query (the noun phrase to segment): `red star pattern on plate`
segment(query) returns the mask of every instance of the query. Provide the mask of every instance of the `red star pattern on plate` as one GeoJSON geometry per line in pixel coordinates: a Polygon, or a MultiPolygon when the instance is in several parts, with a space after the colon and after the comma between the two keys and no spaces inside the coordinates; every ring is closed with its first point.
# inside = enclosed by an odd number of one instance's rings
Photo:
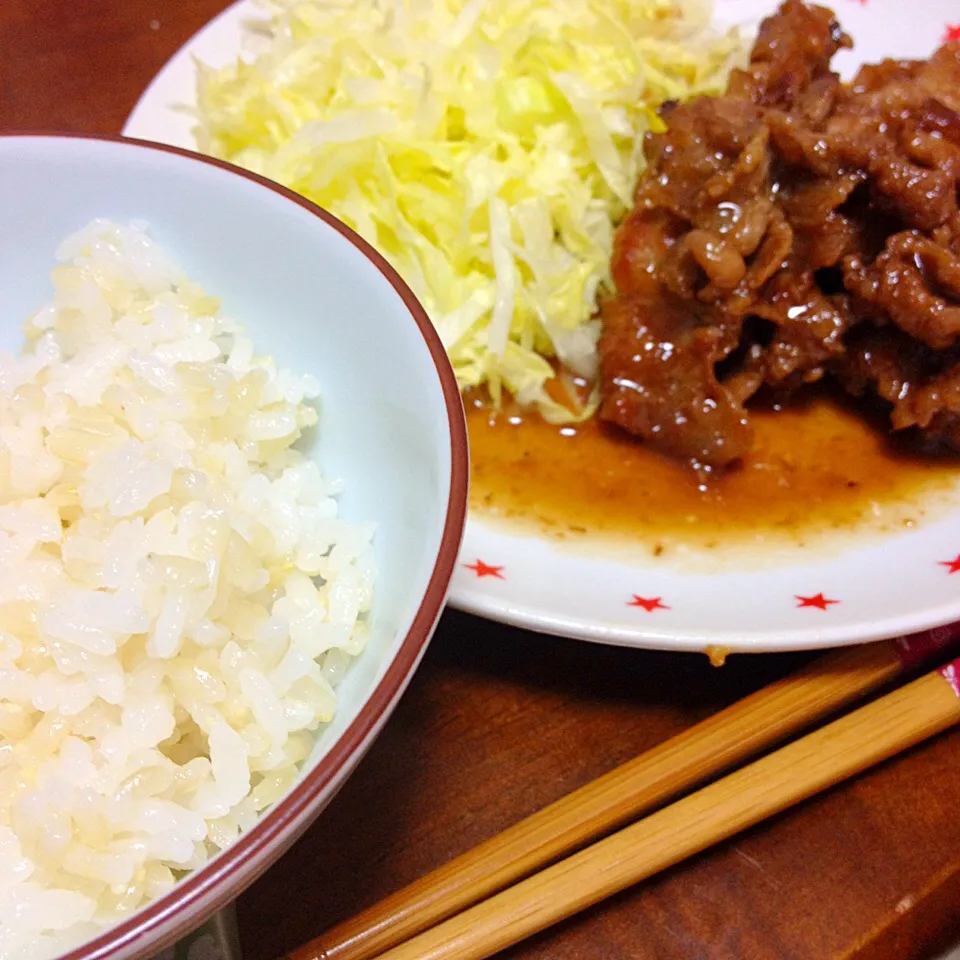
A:
{"type": "Polygon", "coordinates": [[[632,600],[628,602],[627,606],[642,608],[648,613],[658,609],[670,610],[670,607],[662,603],[662,597],[648,598],[643,597],[634,594],[632,600]]]}
{"type": "Polygon", "coordinates": [[[943,42],[960,41],[960,23],[954,24],[947,24],[943,38],[943,42]]]}
{"type": "Polygon", "coordinates": [[[841,603],[839,600],[825,598],[822,592],[815,595],[807,597],[796,595],[795,598],[798,601],[797,608],[811,607],[826,611],[830,605],[841,603]]]}
{"type": "Polygon", "coordinates": [[[478,578],[492,577],[498,579],[504,580],[505,578],[502,572],[504,568],[503,566],[494,566],[486,564],[482,560],[478,559],[474,564],[464,564],[463,566],[473,571],[478,578]]]}
{"type": "Polygon", "coordinates": [[[937,564],[948,568],[946,573],[952,574],[960,572],[960,553],[953,560],[941,561],[937,564]]]}

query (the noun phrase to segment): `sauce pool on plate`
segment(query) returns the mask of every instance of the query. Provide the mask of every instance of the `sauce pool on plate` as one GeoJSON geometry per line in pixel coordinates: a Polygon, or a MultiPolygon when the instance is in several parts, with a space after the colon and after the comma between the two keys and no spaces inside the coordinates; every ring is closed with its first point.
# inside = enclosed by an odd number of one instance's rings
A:
{"type": "Polygon", "coordinates": [[[621,431],[595,419],[579,425],[552,426],[535,414],[507,408],[496,413],[477,396],[466,397],[472,464],[471,507],[477,517],[565,541],[618,541],[639,548],[648,556],[668,556],[678,546],[706,552],[766,542],[808,548],[834,533],[885,533],[922,522],[960,486],[960,458],[914,453],[894,442],[857,407],[825,389],[815,389],[804,401],[753,412],[756,446],[740,467],[703,481],[689,466],[664,457],[621,431]]]}

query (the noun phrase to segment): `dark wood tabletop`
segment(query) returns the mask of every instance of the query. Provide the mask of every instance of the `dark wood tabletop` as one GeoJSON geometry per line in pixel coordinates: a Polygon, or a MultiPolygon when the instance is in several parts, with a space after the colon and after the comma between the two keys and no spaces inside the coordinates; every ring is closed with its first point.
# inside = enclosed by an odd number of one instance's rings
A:
{"type": "MultiPolygon", "coordinates": [[[[804,656],[735,657],[718,670],[704,656],[637,652],[535,635],[448,611],[411,687],[366,759],[308,835],[240,899],[238,910],[245,960],[269,960],[524,816],[804,662],[804,656]]],[[[960,935],[960,732],[953,732],[729,842],[513,950],[511,960],[675,960],[880,960],[929,957],[960,935]]],[[[118,132],[141,91],[174,51],[226,4],[222,0],[4,0],[0,4],[0,129],[118,132]]]]}

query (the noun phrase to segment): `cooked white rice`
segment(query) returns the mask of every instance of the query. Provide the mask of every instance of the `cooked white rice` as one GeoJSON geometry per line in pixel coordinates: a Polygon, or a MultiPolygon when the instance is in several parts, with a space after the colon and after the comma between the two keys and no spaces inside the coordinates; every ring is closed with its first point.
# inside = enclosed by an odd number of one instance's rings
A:
{"type": "Polygon", "coordinates": [[[292,446],[315,419],[316,380],[274,367],[218,308],[218,304],[182,275],[139,224],[123,227],[98,220],[62,244],[53,274],[55,297],[26,323],[28,346],[20,358],[0,352],[0,959],[50,956],[122,919],[230,843],[293,784],[321,726],[334,716],[336,681],[364,644],[372,581],[371,530],[337,518],[338,486],[292,446]]]}

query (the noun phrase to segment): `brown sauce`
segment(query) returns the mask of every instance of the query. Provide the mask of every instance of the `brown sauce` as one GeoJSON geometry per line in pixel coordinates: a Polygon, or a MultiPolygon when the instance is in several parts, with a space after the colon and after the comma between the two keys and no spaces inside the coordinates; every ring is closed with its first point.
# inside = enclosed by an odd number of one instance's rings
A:
{"type": "Polygon", "coordinates": [[[604,540],[641,548],[645,556],[667,556],[679,546],[708,551],[769,543],[805,548],[826,540],[830,533],[881,533],[919,523],[959,496],[960,462],[954,457],[929,457],[901,448],[848,401],[824,390],[812,390],[804,402],[776,410],[756,410],[751,417],[757,434],[754,451],[741,467],[704,483],[688,466],[663,457],[627,435],[596,420],[563,428],[547,424],[539,416],[506,410],[495,414],[478,398],[466,398],[472,462],[471,507],[476,514],[567,541],[604,540]]]}

